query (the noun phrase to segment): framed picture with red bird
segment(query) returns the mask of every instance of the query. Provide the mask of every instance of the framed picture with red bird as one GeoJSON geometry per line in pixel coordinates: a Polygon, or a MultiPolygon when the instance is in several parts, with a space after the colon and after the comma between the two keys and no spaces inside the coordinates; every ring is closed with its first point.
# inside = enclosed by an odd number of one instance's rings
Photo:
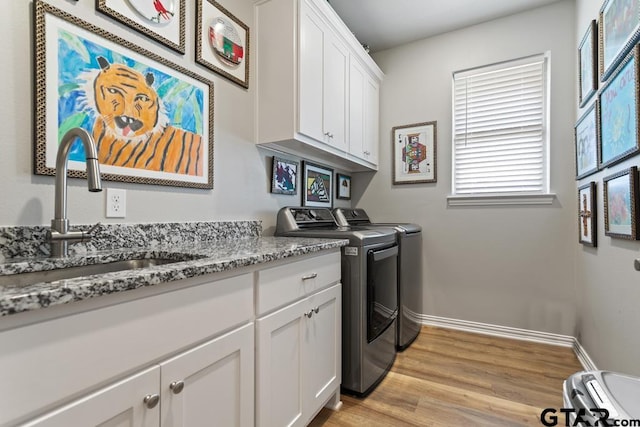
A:
{"type": "Polygon", "coordinates": [[[244,88],[249,89],[249,50],[250,28],[215,0],[197,0],[196,45],[196,62],[214,72],[226,78],[244,88]]]}
{"type": "Polygon", "coordinates": [[[132,28],[158,42],[182,54],[185,54],[185,0],[96,0],[96,10],[132,28]]]}

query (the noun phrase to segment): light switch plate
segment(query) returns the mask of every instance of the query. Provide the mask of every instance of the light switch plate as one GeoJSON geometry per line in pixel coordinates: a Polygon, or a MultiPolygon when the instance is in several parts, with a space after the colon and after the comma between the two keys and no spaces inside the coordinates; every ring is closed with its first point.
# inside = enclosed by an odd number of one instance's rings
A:
{"type": "Polygon", "coordinates": [[[125,218],[126,214],[126,190],[122,189],[108,188],[106,190],[106,218],[125,218]]]}

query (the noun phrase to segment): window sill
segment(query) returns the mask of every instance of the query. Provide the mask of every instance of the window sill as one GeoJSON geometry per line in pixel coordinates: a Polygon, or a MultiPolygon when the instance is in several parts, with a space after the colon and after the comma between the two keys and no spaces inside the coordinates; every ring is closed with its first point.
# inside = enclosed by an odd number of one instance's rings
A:
{"type": "Polygon", "coordinates": [[[556,198],[556,194],[552,193],[546,194],[511,195],[474,195],[456,196],[452,195],[447,197],[447,207],[468,206],[494,206],[517,205],[551,205],[556,198]]]}

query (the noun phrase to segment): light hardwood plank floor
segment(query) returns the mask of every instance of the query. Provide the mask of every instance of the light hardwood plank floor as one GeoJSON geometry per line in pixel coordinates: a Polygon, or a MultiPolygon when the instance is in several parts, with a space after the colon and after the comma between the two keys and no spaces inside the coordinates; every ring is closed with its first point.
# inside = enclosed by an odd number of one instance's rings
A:
{"type": "Polygon", "coordinates": [[[562,407],[562,383],[569,375],[583,369],[571,348],[548,345],[425,326],[410,348],[398,354],[391,370],[374,391],[363,400],[342,394],[343,407],[336,412],[324,408],[311,423],[311,427],[360,426],[540,426],[540,414],[544,408],[551,407],[558,409],[562,407]]]}

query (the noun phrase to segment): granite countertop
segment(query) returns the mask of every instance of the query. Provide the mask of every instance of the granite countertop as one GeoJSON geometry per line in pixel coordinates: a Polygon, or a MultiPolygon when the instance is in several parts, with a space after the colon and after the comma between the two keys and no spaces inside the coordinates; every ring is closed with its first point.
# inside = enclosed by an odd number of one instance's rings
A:
{"type": "Polygon", "coordinates": [[[0,317],[66,303],[94,298],[100,296],[208,274],[227,271],[239,268],[345,246],[349,240],[255,236],[226,236],[220,239],[179,244],[163,242],[145,247],[95,250],[71,254],[68,258],[56,259],[45,257],[16,257],[0,262],[0,275],[6,284],[0,285],[0,317]],[[132,270],[127,270],[23,286],[11,284],[6,275],[75,266],[145,258],[159,258],[179,260],[171,263],[132,270]]]}

